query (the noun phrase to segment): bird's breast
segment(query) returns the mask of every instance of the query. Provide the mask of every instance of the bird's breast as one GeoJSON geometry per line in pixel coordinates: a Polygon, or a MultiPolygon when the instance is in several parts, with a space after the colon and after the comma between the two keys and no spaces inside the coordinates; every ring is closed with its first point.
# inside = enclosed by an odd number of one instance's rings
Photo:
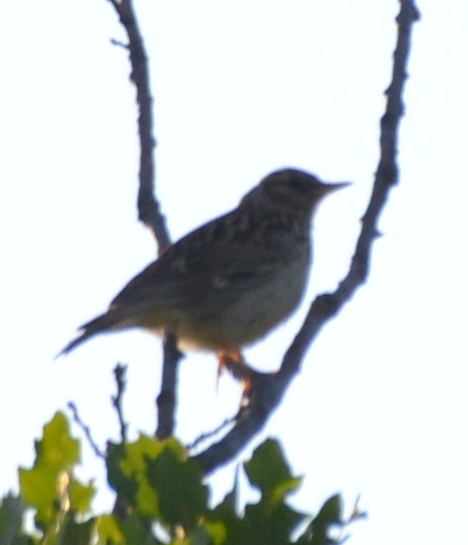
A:
{"type": "Polygon", "coordinates": [[[229,292],[214,305],[209,301],[203,302],[189,314],[185,311],[179,313],[173,323],[172,329],[183,341],[201,348],[213,350],[238,349],[253,343],[263,337],[271,330],[286,319],[298,306],[304,293],[308,275],[309,259],[308,253],[302,260],[297,260],[281,268],[275,273],[269,275],[265,282],[259,282],[247,289],[241,283],[237,286],[231,286],[229,292]]]}

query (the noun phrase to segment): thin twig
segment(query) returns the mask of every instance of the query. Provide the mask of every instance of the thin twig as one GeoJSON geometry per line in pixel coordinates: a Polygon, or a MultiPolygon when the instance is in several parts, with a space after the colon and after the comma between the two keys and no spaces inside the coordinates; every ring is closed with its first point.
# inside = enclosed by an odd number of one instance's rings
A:
{"type": "Polygon", "coordinates": [[[251,438],[261,430],[284,395],[291,380],[298,372],[304,356],[313,341],[325,324],[341,310],[367,278],[369,270],[371,251],[374,240],[378,237],[377,223],[391,189],[398,181],[397,154],[397,140],[399,123],[403,114],[403,105],[402,98],[410,49],[412,26],[420,17],[413,0],[400,0],[401,9],[397,19],[398,30],[397,43],[394,54],[394,63],[391,84],[387,91],[387,108],[381,120],[381,155],[375,178],[372,195],[367,209],[362,220],[361,231],[348,273],[334,293],[319,295],[313,302],[303,325],[284,357],[279,371],[268,376],[255,375],[251,387],[248,405],[241,409],[235,426],[223,439],[195,457],[206,474],[235,457],[251,438]]]}
{"type": "Polygon", "coordinates": [[[129,50],[129,48],[128,44],[114,38],[113,37],[110,41],[112,45],[116,45],[114,46],[120,47],[126,50],[129,50]]]}
{"type": "Polygon", "coordinates": [[[219,426],[212,430],[208,432],[202,434],[198,437],[191,443],[186,445],[186,447],[189,452],[194,450],[201,443],[217,435],[227,427],[235,423],[238,418],[238,415],[232,417],[226,418],[219,426]]]}
{"type": "MultiPolygon", "coordinates": [[[[117,364],[114,370],[114,374],[117,386],[117,394],[111,398],[113,405],[117,412],[120,428],[121,443],[126,445],[127,439],[127,430],[128,426],[125,422],[123,412],[123,397],[126,385],[125,377],[127,368],[125,365],[117,364]]],[[[117,494],[114,503],[113,511],[112,512],[115,517],[120,520],[124,520],[129,515],[130,511],[128,504],[121,495],[117,494]]]]}
{"type": "Polygon", "coordinates": [[[127,432],[128,426],[125,422],[123,412],[123,397],[126,386],[126,376],[127,366],[119,364],[118,363],[114,369],[114,374],[116,382],[117,388],[117,392],[116,396],[112,396],[112,401],[113,405],[116,410],[118,417],[120,428],[121,443],[126,443],[127,439],[127,432]]]}
{"type": "Polygon", "coordinates": [[[101,451],[92,437],[91,431],[89,426],[85,425],[83,421],[79,415],[77,407],[74,402],[70,401],[68,404],[68,408],[72,411],[73,419],[77,425],[81,428],[90,446],[98,458],[105,459],[105,454],[101,451]]]}

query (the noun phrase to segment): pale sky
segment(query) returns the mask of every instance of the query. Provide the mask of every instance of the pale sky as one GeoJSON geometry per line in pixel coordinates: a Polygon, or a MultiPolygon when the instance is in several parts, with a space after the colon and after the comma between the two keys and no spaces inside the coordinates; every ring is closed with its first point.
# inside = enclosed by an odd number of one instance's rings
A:
{"type": "MultiPolygon", "coordinates": [[[[358,494],[370,519],[352,526],[350,545],[436,543],[462,543],[468,503],[467,374],[467,255],[468,214],[466,165],[468,80],[466,69],[468,3],[461,0],[421,0],[422,21],[415,26],[400,139],[400,184],[393,192],[379,226],[383,236],[375,243],[370,279],[338,317],[326,327],[309,352],[301,372],[255,445],[269,435],[280,439],[294,474],[304,475],[303,486],[290,502],[314,514],[327,497],[340,490],[350,511],[358,494]]],[[[25,2],[8,2],[0,20],[2,71],[0,188],[2,340],[0,344],[0,435],[2,439],[0,495],[17,486],[17,466],[33,464],[33,442],[54,412],[73,399],[100,444],[118,437],[118,424],[109,399],[115,388],[111,372],[117,361],[130,364],[125,409],[133,438],[139,430],[153,434],[160,368],[160,340],[134,331],[95,339],[64,359],[53,359],[82,323],[102,312],[122,286],[156,256],[153,239],[136,220],[137,161],[136,112],[125,50],[109,45],[110,38],[124,39],[109,1],[100,0],[25,2]]],[[[306,169],[329,181],[351,180],[354,186],[329,198],[320,209],[314,231],[315,255],[310,288],[299,314],[247,353],[249,361],[264,371],[276,369],[315,294],[335,288],[347,269],[378,161],[378,133],[396,35],[397,1],[239,0],[235,2],[142,0],[136,4],[149,53],[156,108],[157,190],[174,239],[229,209],[268,172],[285,165],[306,169]]],[[[177,435],[189,442],[236,411],[240,388],[225,376],[216,392],[216,360],[211,354],[190,354],[181,365],[177,435]]],[[[103,483],[103,470],[85,444],[80,477],[103,483]]],[[[232,484],[233,463],[212,478],[216,502],[232,484]]],[[[95,502],[96,511],[110,508],[110,495],[102,492],[95,502]]]]}

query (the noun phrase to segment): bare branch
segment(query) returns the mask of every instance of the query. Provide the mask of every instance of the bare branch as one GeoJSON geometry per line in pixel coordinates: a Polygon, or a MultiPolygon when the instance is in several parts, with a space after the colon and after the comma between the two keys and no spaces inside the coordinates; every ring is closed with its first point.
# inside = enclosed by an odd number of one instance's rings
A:
{"type": "Polygon", "coordinates": [[[154,150],[156,143],[153,134],[153,99],[151,95],[148,62],[148,58],[133,7],[133,0],[109,0],[115,9],[128,36],[128,48],[131,67],[131,73],[130,78],[136,86],[137,102],[139,108],[138,127],[140,146],[140,160],[138,206],[139,218],[145,225],[151,229],[159,245],[159,252],[163,251],[170,245],[170,239],[164,217],[161,212],[160,205],[155,196],[154,191],[155,169],[154,150]]]}
{"type": "Polygon", "coordinates": [[[123,396],[126,386],[125,377],[127,366],[119,364],[117,364],[114,370],[114,374],[116,382],[117,388],[117,392],[116,396],[112,396],[112,401],[113,405],[117,412],[120,428],[121,442],[126,444],[127,438],[127,430],[128,426],[125,422],[123,414],[123,396]]]}
{"type": "Polygon", "coordinates": [[[129,48],[128,44],[124,43],[119,40],[112,38],[110,41],[112,45],[115,45],[116,47],[120,47],[126,50],[129,50],[129,48]]]}
{"type": "Polygon", "coordinates": [[[105,454],[101,451],[92,437],[90,427],[85,424],[79,415],[77,407],[75,403],[70,401],[68,404],[68,408],[72,411],[73,419],[77,425],[81,428],[88,442],[95,454],[97,458],[105,459],[105,454]]]}
{"type": "MultiPolygon", "coordinates": [[[[127,366],[119,364],[117,364],[114,370],[114,374],[117,386],[117,392],[116,396],[112,396],[112,402],[117,412],[120,426],[120,435],[122,444],[127,443],[127,432],[128,426],[125,422],[123,414],[123,396],[126,386],[125,377],[127,366]]],[[[114,503],[113,511],[113,515],[122,520],[126,518],[130,512],[129,507],[124,499],[118,493],[114,503]]]]}
{"type": "Polygon", "coordinates": [[[238,415],[227,418],[213,430],[202,434],[198,437],[190,444],[189,443],[186,447],[188,451],[191,451],[198,447],[198,445],[212,438],[216,435],[223,431],[226,427],[231,426],[237,421],[238,415]]]}
{"type": "Polygon", "coordinates": [[[201,453],[193,457],[201,466],[205,474],[212,472],[218,467],[228,462],[238,454],[246,445],[263,427],[271,414],[280,402],[286,390],[288,382],[280,381],[277,374],[258,374],[253,375],[248,404],[240,409],[236,419],[236,424],[223,439],[209,447],[201,453]]]}
{"type": "Polygon", "coordinates": [[[177,341],[174,335],[167,333],[165,337],[164,350],[163,372],[161,390],[157,398],[156,402],[158,409],[158,426],[156,431],[156,435],[159,439],[163,439],[172,436],[175,424],[174,416],[177,403],[176,390],[177,381],[178,363],[184,355],[177,349],[177,341]]]}
{"type": "MultiPolygon", "coordinates": [[[[137,102],[139,110],[138,127],[140,146],[140,158],[138,204],[139,219],[152,231],[157,241],[160,255],[170,244],[170,238],[165,218],[161,211],[160,204],[155,196],[155,168],[154,151],[156,144],[153,134],[153,101],[150,89],[148,58],[131,0],[109,0],[118,14],[120,21],[128,36],[128,46],[113,39],[113,44],[125,47],[129,52],[129,57],[131,65],[131,73],[130,78],[136,86],[137,102]]],[[[157,433],[163,433],[165,437],[173,434],[175,401],[176,397],[175,392],[176,385],[175,378],[181,354],[166,344],[163,361],[163,373],[161,393],[157,402],[160,409],[164,408],[163,412],[158,412],[158,428],[157,433]],[[161,402],[166,399],[172,402],[161,402]]]]}
{"type": "Polygon", "coordinates": [[[252,437],[261,430],[280,401],[293,377],[298,373],[305,353],[319,332],[330,319],[337,314],[366,280],[369,272],[370,258],[373,242],[378,236],[377,224],[388,197],[390,190],[398,181],[397,153],[398,127],[403,114],[403,103],[402,98],[410,49],[412,26],[420,17],[413,0],[400,0],[401,9],[397,18],[398,32],[391,83],[387,91],[387,108],[381,120],[381,136],[380,141],[381,155],[377,170],[370,202],[362,220],[361,231],[348,273],[335,292],[319,295],[313,302],[303,325],[284,357],[279,372],[269,375],[256,374],[253,379],[247,406],[240,410],[235,426],[223,439],[195,457],[206,474],[235,457],[252,437]]]}

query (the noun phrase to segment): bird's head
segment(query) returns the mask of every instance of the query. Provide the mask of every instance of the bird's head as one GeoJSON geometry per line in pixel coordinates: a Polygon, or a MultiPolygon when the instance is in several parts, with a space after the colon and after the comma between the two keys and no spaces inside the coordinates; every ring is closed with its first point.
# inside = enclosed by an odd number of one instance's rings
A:
{"type": "Polygon", "coordinates": [[[334,183],[332,184],[322,182],[315,175],[299,170],[290,168],[286,168],[272,173],[267,176],[241,200],[241,206],[248,206],[252,204],[257,207],[260,206],[271,208],[287,209],[292,211],[305,212],[311,215],[313,214],[318,203],[328,194],[335,191],[350,185],[349,182],[334,183]]]}

